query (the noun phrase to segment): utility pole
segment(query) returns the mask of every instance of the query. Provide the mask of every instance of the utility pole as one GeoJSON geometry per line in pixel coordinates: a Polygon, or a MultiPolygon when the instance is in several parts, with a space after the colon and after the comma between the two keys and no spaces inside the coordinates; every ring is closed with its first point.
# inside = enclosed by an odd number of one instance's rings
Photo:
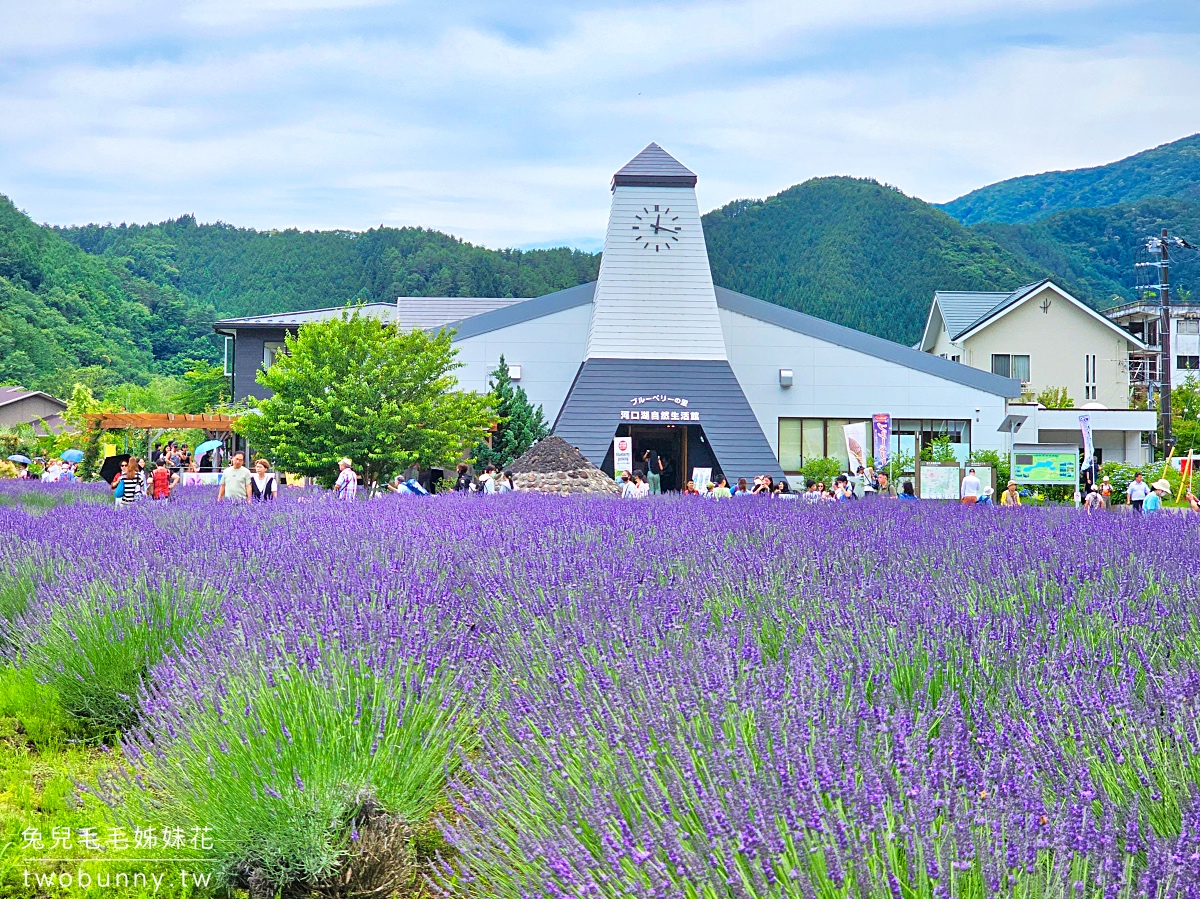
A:
{"type": "Polygon", "coordinates": [[[1163,447],[1164,455],[1169,456],[1175,442],[1172,432],[1171,409],[1171,373],[1172,369],[1171,348],[1171,319],[1170,310],[1168,229],[1162,228],[1158,248],[1160,255],[1159,271],[1160,325],[1160,419],[1163,436],[1163,447]]]}

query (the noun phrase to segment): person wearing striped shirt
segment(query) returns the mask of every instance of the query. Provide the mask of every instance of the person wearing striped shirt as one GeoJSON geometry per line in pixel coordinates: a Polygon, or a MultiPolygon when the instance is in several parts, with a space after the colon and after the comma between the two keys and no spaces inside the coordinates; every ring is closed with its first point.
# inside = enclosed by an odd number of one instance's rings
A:
{"type": "Polygon", "coordinates": [[[140,468],[139,461],[136,457],[131,457],[122,466],[122,470],[114,479],[111,485],[116,492],[120,488],[120,495],[115,497],[116,508],[127,508],[131,506],[145,493],[144,486],[144,479],[140,468]]]}

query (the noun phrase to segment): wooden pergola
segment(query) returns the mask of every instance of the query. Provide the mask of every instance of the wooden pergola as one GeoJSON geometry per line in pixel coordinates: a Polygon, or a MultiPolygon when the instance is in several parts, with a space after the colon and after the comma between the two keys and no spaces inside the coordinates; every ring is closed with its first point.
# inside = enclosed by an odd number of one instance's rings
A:
{"type": "Polygon", "coordinates": [[[84,417],[92,427],[97,427],[101,430],[122,430],[131,429],[152,431],[157,430],[201,429],[214,434],[225,434],[232,433],[236,416],[220,414],[144,413],[131,413],[121,412],[85,415],[84,417]]]}
{"type": "Polygon", "coordinates": [[[190,429],[203,430],[208,437],[223,439],[233,433],[233,425],[238,416],[222,414],[146,413],[117,412],[92,414],[83,416],[90,428],[106,431],[140,430],[145,432],[145,456],[149,456],[154,442],[164,431],[190,429]]]}

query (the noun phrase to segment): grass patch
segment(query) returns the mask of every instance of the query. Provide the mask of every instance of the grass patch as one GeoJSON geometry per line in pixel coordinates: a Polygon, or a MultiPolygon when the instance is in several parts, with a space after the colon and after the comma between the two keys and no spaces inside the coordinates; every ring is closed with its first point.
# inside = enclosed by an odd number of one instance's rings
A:
{"type": "Polygon", "coordinates": [[[202,899],[213,892],[180,885],[180,870],[207,871],[202,864],[134,860],[178,855],[161,847],[135,848],[131,838],[126,849],[114,849],[110,842],[113,824],[106,806],[96,798],[75,788],[77,783],[92,782],[120,763],[120,754],[75,741],[72,719],[63,711],[53,688],[38,683],[28,672],[0,667],[0,899],[47,897],[58,899],[110,899],[117,894],[125,899],[202,899]],[[86,849],[81,834],[94,834],[101,849],[86,849]],[[69,844],[54,845],[54,834],[71,836],[69,844]],[[69,885],[58,885],[63,874],[70,878],[69,885]],[[30,836],[41,834],[41,848],[30,836]],[[86,874],[82,885],[78,872],[86,874]],[[46,858],[65,859],[47,863],[46,858]],[[45,885],[38,888],[39,875],[45,885]]]}

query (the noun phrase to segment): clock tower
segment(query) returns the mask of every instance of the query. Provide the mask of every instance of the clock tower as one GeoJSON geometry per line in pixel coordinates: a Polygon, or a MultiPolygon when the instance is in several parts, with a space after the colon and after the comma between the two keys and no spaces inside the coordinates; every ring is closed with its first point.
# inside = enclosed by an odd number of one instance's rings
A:
{"type": "Polygon", "coordinates": [[[723,360],[727,357],[695,191],[697,176],[653,142],[616,173],[612,180],[612,203],[601,265],[594,295],[586,358],[617,358],[723,360]]]}
{"type": "Polygon", "coordinates": [[[600,269],[594,291],[585,355],[554,424],[554,432],[581,450],[588,460],[615,474],[614,437],[629,438],[633,447],[633,465],[654,474],[653,459],[668,460],[665,475],[677,490],[696,471],[783,475],[729,362],[695,191],[697,176],[653,142],[615,174],[611,183],[612,203],[600,269]]]}

